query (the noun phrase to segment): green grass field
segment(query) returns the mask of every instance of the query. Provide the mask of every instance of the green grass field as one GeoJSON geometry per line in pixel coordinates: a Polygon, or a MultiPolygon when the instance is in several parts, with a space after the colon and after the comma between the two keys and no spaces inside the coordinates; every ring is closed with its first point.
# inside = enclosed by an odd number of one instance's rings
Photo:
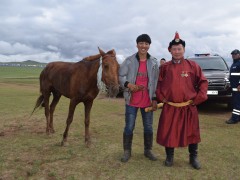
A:
{"type": "Polygon", "coordinates": [[[20,84],[18,83],[27,84],[36,84],[36,79],[38,80],[40,72],[42,71],[42,68],[32,67],[16,67],[4,66],[0,66],[0,82],[13,83],[15,83],[20,84]]]}
{"type": "MultiPolygon", "coordinates": [[[[165,155],[164,148],[154,142],[153,151],[156,155],[159,161],[152,162],[145,158],[143,154],[143,132],[142,123],[139,115],[135,128],[133,142],[132,157],[128,163],[121,163],[120,160],[123,152],[122,147],[122,133],[124,125],[124,99],[109,99],[100,94],[95,101],[92,109],[90,127],[91,139],[92,143],[89,149],[84,145],[84,114],[83,105],[79,104],[76,109],[73,122],[70,128],[68,141],[69,145],[65,147],[59,146],[62,139],[62,134],[65,128],[69,99],[63,97],[60,101],[56,109],[54,117],[55,134],[49,136],[45,134],[46,123],[43,109],[39,109],[30,117],[32,111],[39,93],[38,77],[41,69],[0,67],[0,148],[0,179],[48,179],[52,180],[57,179],[135,179],[230,179],[239,179],[240,169],[240,145],[239,141],[240,135],[240,124],[232,125],[227,125],[223,122],[230,117],[231,112],[226,110],[226,105],[206,104],[199,109],[200,115],[200,122],[202,142],[199,145],[199,159],[202,165],[202,169],[198,171],[191,168],[188,162],[188,155],[187,148],[179,148],[175,150],[174,166],[170,168],[164,166],[165,155]]],[[[157,111],[154,115],[154,135],[156,135],[157,128],[160,111],[157,111]]]]}

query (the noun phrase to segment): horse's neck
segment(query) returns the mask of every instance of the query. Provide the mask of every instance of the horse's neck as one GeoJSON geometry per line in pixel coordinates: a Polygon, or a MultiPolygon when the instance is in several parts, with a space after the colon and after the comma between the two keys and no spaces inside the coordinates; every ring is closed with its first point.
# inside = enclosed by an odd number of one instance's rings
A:
{"type": "Polygon", "coordinates": [[[100,58],[93,60],[89,61],[88,59],[87,61],[85,57],[83,60],[78,62],[81,69],[82,68],[86,68],[86,70],[88,73],[88,77],[89,79],[96,78],[97,76],[98,71],[101,63],[101,59],[100,58]]]}
{"type": "Polygon", "coordinates": [[[83,60],[90,61],[97,60],[95,59],[100,59],[101,55],[102,54],[99,54],[90,56],[84,58],[83,60]]]}
{"type": "Polygon", "coordinates": [[[100,67],[101,67],[102,61],[101,63],[101,59],[96,59],[98,60],[92,61],[94,62],[91,67],[91,71],[94,72],[93,75],[94,76],[96,76],[100,67]]]}
{"type": "Polygon", "coordinates": [[[93,82],[95,81],[98,83],[96,84],[100,90],[101,89],[105,86],[104,85],[102,81],[101,82],[102,76],[102,60],[101,58],[89,61],[84,58],[82,62],[80,60],[80,62],[85,64],[83,64],[86,68],[87,66],[87,71],[91,73],[88,73],[88,77],[87,77],[89,82],[93,82]]]}
{"type": "Polygon", "coordinates": [[[83,58],[85,59],[82,60],[89,64],[91,67],[90,66],[91,71],[95,72],[94,73],[93,76],[96,77],[96,75],[101,64],[101,54],[96,54],[98,55],[94,55],[83,58]]]}

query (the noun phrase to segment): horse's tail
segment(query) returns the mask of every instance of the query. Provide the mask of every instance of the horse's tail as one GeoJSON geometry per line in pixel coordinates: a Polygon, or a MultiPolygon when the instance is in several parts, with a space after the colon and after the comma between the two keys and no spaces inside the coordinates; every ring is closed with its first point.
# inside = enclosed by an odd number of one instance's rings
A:
{"type": "Polygon", "coordinates": [[[34,108],[31,114],[32,115],[36,109],[40,106],[44,107],[45,106],[44,103],[44,96],[42,95],[40,95],[37,100],[34,108]]]}

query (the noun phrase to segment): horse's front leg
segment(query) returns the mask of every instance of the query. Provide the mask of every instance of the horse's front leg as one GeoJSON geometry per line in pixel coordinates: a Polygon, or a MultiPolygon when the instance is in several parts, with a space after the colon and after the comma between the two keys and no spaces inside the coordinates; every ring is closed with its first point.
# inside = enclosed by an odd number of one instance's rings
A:
{"type": "Polygon", "coordinates": [[[85,143],[87,146],[88,147],[89,147],[91,143],[90,140],[89,128],[90,122],[90,112],[92,107],[93,101],[93,100],[89,101],[84,102],[85,110],[85,143]]]}
{"type": "Polygon", "coordinates": [[[69,107],[68,117],[66,121],[66,128],[63,135],[63,139],[61,143],[62,146],[66,145],[68,134],[69,129],[70,125],[72,122],[74,113],[76,106],[78,103],[79,102],[74,101],[76,100],[71,99],[69,107]]]}

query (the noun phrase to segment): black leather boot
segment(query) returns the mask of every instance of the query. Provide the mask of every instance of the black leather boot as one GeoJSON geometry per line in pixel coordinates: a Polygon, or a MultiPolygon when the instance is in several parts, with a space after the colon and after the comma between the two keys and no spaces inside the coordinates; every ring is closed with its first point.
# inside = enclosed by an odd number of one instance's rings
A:
{"type": "Polygon", "coordinates": [[[151,150],[152,150],[153,138],[153,134],[144,134],[144,153],[145,157],[146,157],[151,160],[154,161],[158,160],[157,159],[154,154],[153,154],[151,150]]]}
{"type": "Polygon", "coordinates": [[[166,147],[165,146],[166,157],[167,155],[165,162],[164,161],[165,166],[170,167],[173,165],[174,152],[174,148],[166,147]]]}
{"type": "Polygon", "coordinates": [[[123,134],[123,143],[124,153],[122,158],[121,159],[122,162],[126,162],[130,159],[131,155],[131,151],[132,143],[133,134],[129,135],[123,134]]]}
{"type": "Polygon", "coordinates": [[[200,169],[201,167],[200,163],[197,157],[198,151],[197,153],[198,145],[199,144],[189,144],[188,148],[189,150],[190,155],[189,156],[189,162],[194,169],[200,169]]]}

